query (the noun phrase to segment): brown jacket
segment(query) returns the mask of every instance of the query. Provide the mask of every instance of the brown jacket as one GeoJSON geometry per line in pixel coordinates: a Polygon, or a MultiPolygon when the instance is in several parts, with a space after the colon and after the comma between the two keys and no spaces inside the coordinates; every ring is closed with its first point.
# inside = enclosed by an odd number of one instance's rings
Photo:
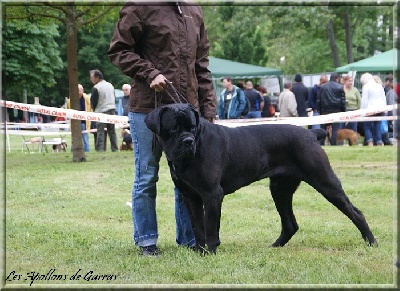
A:
{"type": "MultiPolygon", "coordinates": [[[[108,53],[111,60],[122,72],[132,78],[132,87],[130,97],[130,111],[147,113],[155,108],[155,91],[148,86],[156,76],[161,73],[171,82],[179,93],[185,97],[187,101],[199,109],[202,116],[208,118],[215,117],[216,105],[212,82],[208,68],[209,61],[208,59],[209,45],[201,8],[196,5],[180,5],[163,3],[156,7],[157,3],[147,6],[142,4],[126,3],[120,12],[120,18],[117,23],[108,53]]],[[[167,92],[157,93],[157,106],[174,103],[168,92],[175,98],[174,92],[169,85],[167,92]]]]}

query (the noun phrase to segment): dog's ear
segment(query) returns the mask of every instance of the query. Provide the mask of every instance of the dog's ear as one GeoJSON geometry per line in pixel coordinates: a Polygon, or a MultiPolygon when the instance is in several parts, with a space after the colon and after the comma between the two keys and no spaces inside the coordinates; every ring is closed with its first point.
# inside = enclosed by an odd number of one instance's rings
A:
{"type": "Polygon", "coordinates": [[[196,122],[196,126],[200,125],[199,124],[199,119],[200,117],[198,112],[193,105],[190,105],[190,108],[195,115],[196,122]]]}
{"type": "Polygon", "coordinates": [[[163,113],[167,108],[163,107],[160,107],[153,110],[145,116],[145,123],[148,128],[154,133],[158,135],[160,134],[161,130],[161,117],[163,113]]]}

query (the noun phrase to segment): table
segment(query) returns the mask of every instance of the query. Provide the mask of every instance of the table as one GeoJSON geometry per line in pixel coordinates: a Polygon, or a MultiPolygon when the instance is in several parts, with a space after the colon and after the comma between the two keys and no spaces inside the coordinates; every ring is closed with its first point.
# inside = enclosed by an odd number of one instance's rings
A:
{"type": "Polygon", "coordinates": [[[47,153],[47,145],[60,144],[65,141],[66,135],[70,135],[72,133],[69,131],[44,131],[22,130],[5,130],[7,131],[1,130],[6,133],[7,141],[8,148],[10,153],[10,148],[9,135],[19,135],[23,138],[22,145],[22,153],[26,150],[30,153],[38,152],[41,153],[44,148],[47,153]],[[30,141],[32,140],[27,138],[31,136],[39,137],[41,139],[36,143],[30,141]],[[46,140],[47,136],[57,136],[57,138],[46,140]],[[38,145],[37,149],[35,149],[35,145],[38,145]]]}

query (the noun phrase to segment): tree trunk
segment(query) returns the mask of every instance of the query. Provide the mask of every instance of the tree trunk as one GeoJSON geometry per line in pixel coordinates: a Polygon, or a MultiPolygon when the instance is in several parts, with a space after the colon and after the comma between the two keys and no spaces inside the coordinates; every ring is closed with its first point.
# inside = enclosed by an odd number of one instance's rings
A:
{"type": "MultiPolygon", "coordinates": [[[[67,48],[68,77],[69,94],[70,100],[70,105],[71,109],[80,110],[80,106],[78,90],[78,60],[77,55],[78,51],[77,47],[78,39],[78,28],[76,22],[74,18],[75,12],[75,6],[71,5],[72,6],[67,6],[71,13],[67,14],[66,26],[67,48]]],[[[71,135],[73,154],[73,162],[81,162],[86,161],[86,157],[84,151],[82,137],[81,120],[77,120],[71,119],[71,135]]]]}
{"type": "MultiPolygon", "coordinates": [[[[385,39],[384,40],[385,48],[384,46],[384,51],[391,50],[389,49],[393,48],[394,43],[393,42],[393,28],[390,24],[390,20],[388,16],[387,14],[383,15],[383,23],[385,39]]],[[[398,12],[398,9],[393,10],[397,12],[398,12]]],[[[398,18],[398,15],[397,16],[398,18]]]]}
{"type": "Polygon", "coordinates": [[[332,20],[329,20],[328,24],[327,25],[327,30],[330,48],[334,67],[336,68],[340,66],[339,60],[338,51],[335,38],[333,24],[332,20]]]}
{"type": "Polygon", "coordinates": [[[345,28],[346,44],[347,61],[348,63],[352,63],[354,60],[353,61],[352,46],[353,34],[351,30],[351,26],[350,15],[348,9],[348,7],[346,7],[346,9],[344,13],[344,24],[345,28]]]}

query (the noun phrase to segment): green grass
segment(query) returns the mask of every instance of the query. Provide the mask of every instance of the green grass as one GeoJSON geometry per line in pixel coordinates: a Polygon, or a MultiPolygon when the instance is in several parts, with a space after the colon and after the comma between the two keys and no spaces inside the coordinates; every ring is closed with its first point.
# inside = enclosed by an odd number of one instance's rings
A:
{"type": "Polygon", "coordinates": [[[368,247],[363,241],[357,229],[348,219],[307,184],[302,183],[294,197],[294,210],[300,229],[284,248],[268,248],[280,233],[280,220],[269,192],[269,179],[259,181],[226,197],[223,204],[220,237],[222,243],[216,256],[202,257],[192,251],[175,246],[175,231],[173,186],[165,159],[162,159],[158,187],[157,208],[159,232],[159,244],[162,254],[159,258],[142,258],[133,244],[132,233],[131,210],[124,202],[130,201],[133,172],[133,154],[129,152],[87,153],[87,163],[72,163],[72,153],[21,154],[21,137],[11,137],[12,152],[5,154],[6,184],[6,215],[5,278],[13,271],[23,276],[18,280],[5,282],[9,286],[15,284],[30,284],[24,280],[29,272],[47,273],[54,268],[54,274],[67,275],[67,279],[58,281],[35,281],[32,286],[55,284],[60,287],[64,284],[99,284],[110,286],[106,284],[191,284],[226,284],[221,286],[238,287],[242,284],[257,287],[319,287],[326,285],[377,287],[392,287],[396,284],[395,253],[396,198],[394,186],[397,154],[393,147],[324,147],[330,159],[331,163],[351,201],[362,211],[379,243],[379,247],[368,247]],[[117,279],[108,281],[86,281],[83,277],[89,271],[101,275],[106,274],[115,275],[117,279]],[[79,270],[82,277],[76,281],[68,279],[79,270]]]}

